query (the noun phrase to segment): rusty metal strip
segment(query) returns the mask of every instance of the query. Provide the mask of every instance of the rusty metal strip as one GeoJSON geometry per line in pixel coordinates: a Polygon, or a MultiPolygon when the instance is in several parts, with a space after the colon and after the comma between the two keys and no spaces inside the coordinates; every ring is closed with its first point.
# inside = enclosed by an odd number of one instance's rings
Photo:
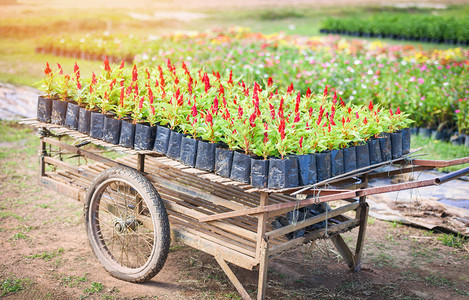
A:
{"type": "Polygon", "coordinates": [[[288,208],[299,208],[313,204],[321,203],[330,201],[339,200],[347,198],[351,198],[356,197],[356,191],[346,191],[348,192],[339,193],[332,195],[296,201],[259,207],[256,207],[248,209],[239,210],[223,213],[206,216],[199,218],[199,222],[206,222],[240,216],[249,215],[280,210],[288,208]]]}
{"type": "Polygon", "coordinates": [[[391,171],[385,172],[381,172],[373,174],[369,174],[369,179],[381,178],[386,177],[412,172],[416,172],[424,170],[430,170],[435,168],[431,166],[415,166],[413,167],[409,167],[391,171]]]}
{"type": "Polygon", "coordinates": [[[463,157],[465,158],[461,158],[450,160],[444,161],[446,160],[426,160],[416,159],[412,160],[412,165],[429,166],[439,168],[452,166],[462,164],[469,163],[469,157],[463,157]]]}

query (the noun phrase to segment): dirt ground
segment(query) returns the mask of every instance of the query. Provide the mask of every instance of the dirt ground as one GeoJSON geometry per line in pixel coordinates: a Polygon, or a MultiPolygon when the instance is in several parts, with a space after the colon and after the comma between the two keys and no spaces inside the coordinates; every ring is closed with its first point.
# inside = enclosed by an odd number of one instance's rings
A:
{"type": "MultiPolygon", "coordinates": [[[[94,257],[88,244],[82,217],[82,204],[37,185],[38,161],[36,156],[38,143],[37,138],[31,130],[4,121],[0,126],[0,267],[1,296],[10,299],[239,299],[238,294],[214,259],[208,255],[173,241],[168,259],[162,271],[147,284],[133,284],[118,280],[107,274],[94,257]]],[[[469,299],[469,248],[467,243],[457,243],[454,248],[442,244],[445,235],[407,226],[370,219],[363,259],[363,270],[358,273],[351,273],[329,241],[321,240],[305,245],[271,260],[268,277],[268,290],[267,295],[269,299],[469,299]]],[[[234,267],[234,271],[251,294],[255,296],[257,285],[257,272],[234,267]]],[[[351,244],[356,240],[357,230],[344,234],[345,241],[351,244]]]]}

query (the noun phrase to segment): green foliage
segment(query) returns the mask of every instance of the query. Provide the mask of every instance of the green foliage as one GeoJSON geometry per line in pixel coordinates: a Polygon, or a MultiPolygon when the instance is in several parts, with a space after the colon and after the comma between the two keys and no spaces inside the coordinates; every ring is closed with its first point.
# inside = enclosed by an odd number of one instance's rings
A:
{"type": "Polygon", "coordinates": [[[458,248],[462,248],[464,243],[467,243],[467,241],[464,236],[462,236],[458,233],[457,235],[449,234],[444,234],[439,237],[438,236],[438,240],[442,242],[442,244],[451,247],[458,248]]]}
{"type": "Polygon", "coordinates": [[[352,17],[346,18],[327,18],[322,23],[322,28],[334,32],[356,32],[362,34],[370,34],[386,36],[390,35],[399,36],[416,39],[431,39],[435,41],[448,41],[469,42],[469,19],[461,17],[446,17],[431,15],[404,14],[400,13],[391,14],[387,13],[382,13],[363,18],[352,17]]]}
{"type": "Polygon", "coordinates": [[[84,291],[85,294],[90,295],[101,292],[104,288],[104,285],[102,283],[96,282],[92,282],[90,287],[85,288],[84,291]]]}
{"type": "Polygon", "coordinates": [[[53,258],[61,255],[64,251],[64,249],[63,248],[59,248],[59,249],[51,251],[45,251],[41,253],[32,254],[32,255],[26,257],[30,259],[35,259],[37,258],[42,259],[45,261],[49,261],[53,259],[53,258]]]}
{"type": "Polygon", "coordinates": [[[1,296],[5,296],[11,293],[15,293],[24,290],[29,283],[30,283],[30,279],[19,279],[14,276],[1,280],[1,296]]]}

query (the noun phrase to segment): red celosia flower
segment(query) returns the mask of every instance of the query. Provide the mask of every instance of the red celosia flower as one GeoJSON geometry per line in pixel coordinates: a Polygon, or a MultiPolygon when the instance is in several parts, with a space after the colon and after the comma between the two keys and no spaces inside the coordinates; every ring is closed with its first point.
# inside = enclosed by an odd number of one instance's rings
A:
{"type": "Polygon", "coordinates": [[[293,84],[294,83],[291,83],[287,90],[287,94],[291,94],[289,93],[293,92],[294,89],[293,84]]]}
{"type": "Polygon", "coordinates": [[[143,106],[144,98],[144,96],[142,96],[139,102],[139,107],[138,105],[139,109],[140,110],[141,110],[143,106]]]}
{"type": "Polygon", "coordinates": [[[147,76],[148,81],[149,80],[151,76],[149,71],[148,68],[145,68],[145,72],[147,76]]]}
{"type": "Polygon", "coordinates": [[[158,66],[159,73],[160,83],[160,87],[163,89],[165,85],[165,82],[162,68],[160,67],[162,66],[158,66]]]}
{"type": "Polygon", "coordinates": [[[218,98],[215,96],[212,107],[212,113],[216,114],[218,113],[219,103],[218,98]]]}
{"type": "Polygon", "coordinates": [[[121,88],[120,96],[119,101],[121,107],[125,106],[124,105],[124,97],[125,93],[124,84],[124,80],[121,80],[120,84],[121,88]]]}
{"type": "Polygon", "coordinates": [[[342,116],[342,120],[341,121],[344,127],[346,121],[344,117],[345,116],[342,116]]]}
{"type": "Polygon", "coordinates": [[[357,111],[356,114],[356,118],[359,119],[359,115],[357,111]]]}
{"type": "Polygon", "coordinates": [[[46,66],[44,70],[45,75],[47,76],[52,73],[52,71],[50,67],[48,62],[47,61],[46,66]]]}
{"type": "Polygon", "coordinates": [[[257,113],[253,112],[250,117],[249,120],[250,125],[251,127],[255,127],[256,126],[255,122],[256,118],[256,114],[257,113]]]}
{"type": "Polygon", "coordinates": [[[269,102],[269,106],[271,113],[272,120],[273,119],[275,119],[275,110],[274,106],[270,103],[269,102]]]}
{"type": "Polygon", "coordinates": [[[267,86],[269,87],[273,85],[273,81],[272,77],[269,77],[268,80],[267,86]]]}
{"type": "Polygon", "coordinates": [[[223,95],[224,93],[225,92],[222,84],[220,84],[219,91],[219,95],[223,95]]]}
{"type": "Polygon", "coordinates": [[[295,117],[294,122],[295,123],[299,122],[300,120],[300,113],[298,112],[295,117]]]}
{"type": "Polygon", "coordinates": [[[328,93],[328,88],[326,84],[324,91],[324,97],[327,97],[328,93]]]}
{"type": "Polygon", "coordinates": [[[116,84],[116,78],[115,78],[111,81],[110,85],[110,89],[112,90],[114,85],[116,84]]]}
{"type": "Polygon", "coordinates": [[[298,114],[299,110],[300,103],[301,99],[301,95],[299,91],[296,98],[295,113],[298,114]]]}
{"type": "Polygon", "coordinates": [[[79,65],[78,67],[77,62],[75,62],[74,69],[74,73],[77,74],[78,73],[77,77],[81,76],[78,74],[80,74],[79,71],[79,65]]]}
{"type": "Polygon", "coordinates": [[[238,118],[241,119],[243,115],[243,110],[241,106],[238,106],[238,118]]]}
{"type": "Polygon", "coordinates": [[[366,125],[368,122],[366,116],[363,121],[364,124],[366,125]]]}
{"type": "Polygon", "coordinates": [[[394,115],[391,107],[390,109],[390,115],[393,116],[394,115]]]}
{"type": "Polygon", "coordinates": [[[303,142],[303,136],[302,136],[299,141],[300,148],[302,148],[303,142]]]}
{"type": "Polygon", "coordinates": [[[194,102],[194,103],[192,107],[192,116],[195,117],[199,114],[198,113],[195,101],[194,102]]]}
{"type": "Polygon", "coordinates": [[[123,69],[125,65],[125,59],[122,59],[121,63],[119,67],[119,69],[123,69]]]}
{"type": "Polygon", "coordinates": [[[229,79],[227,83],[231,85],[233,84],[233,77],[232,79],[233,75],[232,70],[230,70],[229,79]]]}
{"type": "Polygon", "coordinates": [[[307,91],[306,92],[306,96],[307,98],[311,97],[312,92],[310,88],[308,87],[307,91]]]}
{"type": "Polygon", "coordinates": [[[352,108],[350,106],[348,109],[348,113],[350,114],[352,112],[352,108]]]}
{"type": "Polygon", "coordinates": [[[264,141],[263,139],[264,144],[267,143],[268,139],[268,124],[266,123],[264,123],[264,130],[265,128],[264,135],[264,141]]]}
{"type": "Polygon", "coordinates": [[[107,56],[105,56],[104,65],[105,72],[106,70],[109,74],[111,71],[111,70],[107,56]]]}
{"type": "Polygon", "coordinates": [[[281,136],[281,140],[284,140],[285,138],[285,119],[283,118],[281,118],[280,122],[279,129],[278,129],[281,136]]]}
{"type": "Polygon", "coordinates": [[[334,92],[334,95],[332,101],[334,106],[337,102],[337,94],[338,93],[334,92]]]}
{"type": "Polygon", "coordinates": [[[401,113],[399,105],[396,111],[396,114],[400,114],[401,113]]]}
{"type": "Polygon", "coordinates": [[[368,107],[370,111],[372,111],[374,107],[371,99],[368,106],[368,107]]]}
{"type": "Polygon", "coordinates": [[[93,71],[92,76],[92,80],[91,84],[93,85],[97,84],[97,79],[95,74],[93,71]]]}
{"type": "Polygon", "coordinates": [[[134,63],[132,74],[132,81],[135,82],[138,80],[138,74],[136,65],[134,63]]]}
{"type": "Polygon", "coordinates": [[[181,93],[177,99],[177,104],[179,107],[183,106],[184,102],[183,96],[181,93]]]}
{"type": "Polygon", "coordinates": [[[346,106],[345,102],[343,101],[341,97],[339,97],[341,106],[344,107],[346,106]]]}
{"type": "Polygon", "coordinates": [[[211,113],[207,113],[206,117],[205,118],[206,123],[211,125],[212,127],[213,125],[213,118],[211,113]]]}
{"type": "Polygon", "coordinates": [[[62,67],[58,62],[57,65],[59,69],[59,74],[63,75],[63,71],[62,67]]]}
{"type": "Polygon", "coordinates": [[[309,115],[311,118],[313,111],[313,107],[310,107],[309,110],[309,115]]]}

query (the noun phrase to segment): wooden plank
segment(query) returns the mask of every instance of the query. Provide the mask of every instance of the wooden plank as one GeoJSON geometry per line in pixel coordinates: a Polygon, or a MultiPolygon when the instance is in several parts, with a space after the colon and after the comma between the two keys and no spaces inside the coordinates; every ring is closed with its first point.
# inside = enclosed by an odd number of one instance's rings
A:
{"type": "Polygon", "coordinates": [[[288,225],[272,231],[266,233],[266,238],[273,238],[281,236],[297,230],[326,220],[326,218],[332,218],[336,216],[340,215],[348,211],[356,209],[360,204],[358,202],[356,203],[348,204],[336,209],[327,212],[327,214],[325,213],[320,214],[311,218],[306,219],[302,221],[300,221],[295,224],[288,225]]]}
{"type": "Polygon", "coordinates": [[[93,179],[97,177],[90,174],[83,169],[78,166],[74,166],[70,164],[51,157],[46,156],[45,158],[44,156],[44,161],[49,164],[51,164],[64,169],[72,173],[82,176],[86,178],[93,179]]]}
{"type": "Polygon", "coordinates": [[[55,191],[71,198],[79,201],[81,200],[82,201],[81,197],[79,196],[80,194],[78,189],[73,187],[68,184],[63,183],[48,177],[40,177],[39,180],[39,185],[55,191]]]}
{"type": "Polygon", "coordinates": [[[229,279],[235,287],[241,296],[243,300],[250,300],[251,298],[250,296],[239,281],[238,279],[232,271],[231,269],[221,257],[220,255],[216,255],[215,258],[218,263],[229,279]]]}
{"type": "Polygon", "coordinates": [[[361,268],[361,258],[363,250],[365,235],[366,235],[366,231],[368,215],[369,206],[366,202],[362,202],[361,204],[360,213],[359,234],[358,232],[357,244],[355,252],[354,262],[353,269],[354,272],[358,272],[361,268]]]}
{"type": "Polygon", "coordinates": [[[251,270],[258,264],[253,258],[217,244],[206,240],[198,236],[193,234],[186,231],[182,228],[175,226],[171,226],[172,230],[176,239],[194,248],[207,253],[213,256],[219,255],[223,260],[230,262],[236,265],[246,269],[251,270]]]}
{"type": "Polygon", "coordinates": [[[355,261],[354,256],[343,239],[340,234],[335,235],[330,238],[336,248],[344,259],[347,265],[352,269],[355,265],[355,261]]]}
{"type": "MultiPolygon", "coordinates": [[[[267,218],[267,213],[263,213],[258,216],[257,236],[257,240],[256,247],[257,245],[256,255],[256,259],[260,259],[261,253],[263,250],[262,246],[265,239],[266,228],[267,218]]],[[[268,199],[269,195],[266,193],[261,193],[260,198],[260,206],[265,207],[268,203],[268,199]]]]}
{"type": "MultiPolygon", "coordinates": [[[[271,247],[269,251],[270,255],[274,255],[282,252],[302,244],[321,237],[325,237],[326,229],[324,228],[313,231],[311,234],[296,238],[282,244],[275,246],[271,247]]],[[[359,224],[359,220],[353,219],[336,225],[328,226],[327,232],[329,236],[345,231],[355,227],[359,224]]]]}
{"type": "Polygon", "coordinates": [[[230,212],[207,216],[199,219],[200,222],[207,222],[240,216],[247,215],[257,214],[265,212],[271,212],[289,208],[299,208],[313,204],[320,203],[348,198],[352,198],[356,196],[356,191],[349,191],[347,192],[339,193],[337,194],[302,200],[293,202],[277,204],[240,210],[230,212]]]}
{"type": "Polygon", "coordinates": [[[269,250],[269,246],[268,242],[264,239],[262,239],[261,247],[260,252],[261,254],[259,258],[259,270],[258,287],[257,300],[261,300],[265,299],[266,294],[267,282],[268,270],[269,250]]]}

